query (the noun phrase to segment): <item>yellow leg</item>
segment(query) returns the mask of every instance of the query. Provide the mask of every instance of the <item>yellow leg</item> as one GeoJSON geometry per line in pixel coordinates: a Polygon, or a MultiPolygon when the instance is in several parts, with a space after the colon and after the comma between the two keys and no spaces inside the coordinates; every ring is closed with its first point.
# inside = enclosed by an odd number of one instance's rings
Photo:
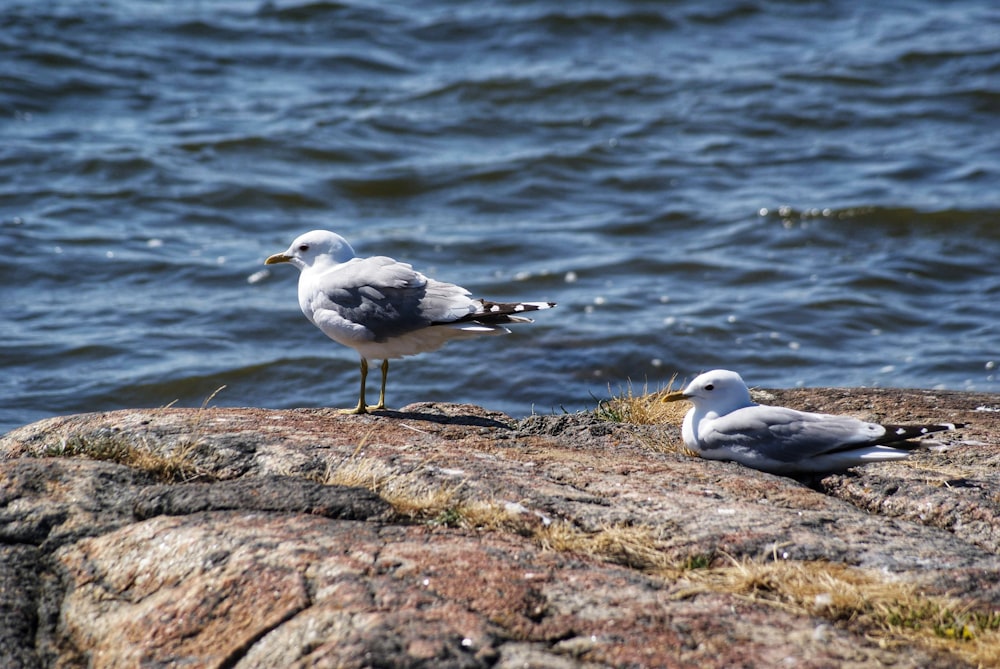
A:
{"type": "Polygon", "coordinates": [[[378,404],[367,409],[371,410],[378,410],[385,409],[385,392],[389,360],[384,358],[381,368],[382,373],[380,394],[378,404]]]}
{"type": "MultiPolygon", "coordinates": [[[[367,408],[365,399],[366,383],[368,368],[368,361],[362,356],[360,365],[361,373],[361,379],[358,405],[352,409],[342,409],[340,413],[349,414],[363,414],[367,413],[367,408]]],[[[383,383],[384,385],[384,376],[383,383]]]]}

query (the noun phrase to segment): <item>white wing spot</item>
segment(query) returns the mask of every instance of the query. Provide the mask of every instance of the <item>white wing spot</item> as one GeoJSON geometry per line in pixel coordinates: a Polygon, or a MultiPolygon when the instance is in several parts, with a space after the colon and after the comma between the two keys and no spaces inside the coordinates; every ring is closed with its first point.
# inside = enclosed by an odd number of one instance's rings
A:
{"type": "Polygon", "coordinates": [[[500,307],[496,305],[493,305],[490,310],[490,311],[495,313],[500,311],[500,307]]]}
{"type": "Polygon", "coordinates": [[[901,428],[897,428],[896,433],[896,434],[900,435],[905,434],[905,429],[901,428]]]}
{"type": "Polygon", "coordinates": [[[520,312],[525,310],[525,306],[523,304],[519,304],[514,307],[514,311],[516,312],[520,312]]]}

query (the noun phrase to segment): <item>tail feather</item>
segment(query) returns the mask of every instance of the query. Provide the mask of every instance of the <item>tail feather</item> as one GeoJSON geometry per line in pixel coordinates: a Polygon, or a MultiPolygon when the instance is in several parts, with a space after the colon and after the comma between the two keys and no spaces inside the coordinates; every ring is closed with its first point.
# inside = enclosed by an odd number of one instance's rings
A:
{"type": "Polygon", "coordinates": [[[557,304],[553,302],[530,302],[502,303],[483,300],[479,300],[481,307],[479,311],[467,315],[453,322],[474,322],[492,325],[511,323],[531,323],[532,319],[522,316],[522,313],[552,308],[557,304]]]}
{"type": "Polygon", "coordinates": [[[884,435],[872,443],[879,444],[893,444],[925,436],[932,433],[959,429],[966,426],[963,424],[952,424],[913,425],[883,425],[886,431],[884,435]]]}

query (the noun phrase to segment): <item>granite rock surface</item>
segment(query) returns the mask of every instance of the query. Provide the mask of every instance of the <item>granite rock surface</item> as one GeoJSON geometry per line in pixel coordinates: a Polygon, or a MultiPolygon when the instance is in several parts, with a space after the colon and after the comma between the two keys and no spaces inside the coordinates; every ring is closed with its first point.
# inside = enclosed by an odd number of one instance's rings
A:
{"type": "Polygon", "coordinates": [[[0,437],[0,667],[486,667],[991,666],[1000,632],[1000,395],[898,390],[798,389],[766,392],[767,402],[895,422],[928,420],[967,423],[909,459],[803,480],[768,475],[731,463],[698,459],[682,452],[676,425],[639,426],[601,421],[589,413],[517,419],[469,405],[420,404],[368,416],[344,416],[331,409],[151,409],[77,415],[43,420],[0,437]]]}

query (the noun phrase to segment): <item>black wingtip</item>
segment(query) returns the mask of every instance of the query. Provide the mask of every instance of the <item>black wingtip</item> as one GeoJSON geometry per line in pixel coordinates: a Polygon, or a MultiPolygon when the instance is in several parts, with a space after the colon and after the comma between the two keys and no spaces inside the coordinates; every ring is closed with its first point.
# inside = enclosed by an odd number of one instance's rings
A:
{"type": "Polygon", "coordinates": [[[523,317],[524,313],[553,308],[557,304],[553,302],[528,302],[502,303],[483,300],[478,300],[482,306],[480,311],[463,317],[455,322],[472,321],[488,324],[521,323],[532,322],[531,319],[523,317]]]}
{"type": "Polygon", "coordinates": [[[937,432],[949,431],[964,428],[966,424],[945,423],[940,424],[914,425],[883,425],[886,431],[884,437],[878,442],[885,444],[915,439],[937,432]]]}

